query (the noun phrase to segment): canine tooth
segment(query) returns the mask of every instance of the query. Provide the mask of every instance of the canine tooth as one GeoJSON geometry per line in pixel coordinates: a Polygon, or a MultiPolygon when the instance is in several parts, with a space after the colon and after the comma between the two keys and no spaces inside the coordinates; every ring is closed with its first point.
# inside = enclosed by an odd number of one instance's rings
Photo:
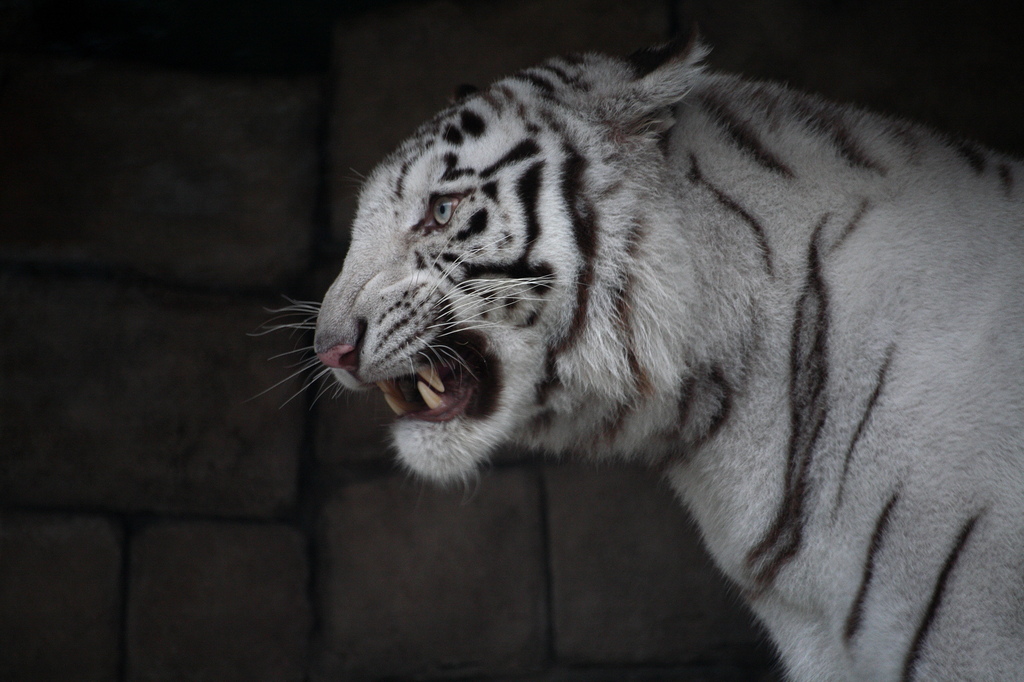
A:
{"type": "Polygon", "coordinates": [[[408,402],[404,397],[401,391],[395,383],[391,381],[378,381],[376,384],[384,394],[385,400],[390,408],[397,414],[401,416],[414,410],[415,406],[408,402]]]}
{"type": "Polygon", "coordinates": [[[425,367],[417,370],[418,375],[435,391],[442,394],[445,390],[443,382],[437,372],[433,367],[425,367]]]}
{"type": "Polygon", "coordinates": [[[423,381],[417,381],[417,388],[424,401],[430,409],[434,409],[442,404],[442,399],[429,387],[423,381]]]}
{"type": "Polygon", "coordinates": [[[401,392],[393,382],[389,381],[377,381],[376,384],[381,391],[386,395],[401,398],[401,392]]]}
{"type": "Polygon", "coordinates": [[[398,400],[385,391],[384,398],[389,407],[399,416],[402,416],[408,413],[408,412],[398,400]]]}

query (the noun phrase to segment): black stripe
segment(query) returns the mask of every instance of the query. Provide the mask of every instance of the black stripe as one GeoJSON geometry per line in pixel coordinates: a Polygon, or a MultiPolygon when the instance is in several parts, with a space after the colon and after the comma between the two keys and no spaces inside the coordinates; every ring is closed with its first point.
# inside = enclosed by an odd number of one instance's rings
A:
{"type": "Polygon", "coordinates": [[[395,193],[398,199],[402,199],[403,197],[404,183],[411,164],[411,160],[405,160],[399,170],[398,177],[396,182],[395,193]]]}
{"type": "Polygon", "coordinates": [[[720,366],[714,366],[711,372],[710,380],[714,390],[706,391],[705,398],[717,401],[717,405],[703,432],[699,434],[695,440],[694,446],[699,447],[712,439],[726,422],[731,414],[733,403],[732,390],[720,366]]]}
{"type": "MultiPolygon", "coordinates": [[[[619,329],[623,346],[626,350],[628,364],[634,379],[637,396],[648,396],[653,394],[653,386],[648,372],[640,363],[634,349],[635,345],[632,336],[632,292],[635,278],[628,270],[624,275],[624,284],[616,291],[615,306],[615,322],[619,329]]],[[[625,248],[626,262],[631,263],[637,261],[640,245],[648,231],[637,219],[629,222],[629,230],[625,238],[625,248]]]]}
{"type": "Polygon", "coordinates": [[[481,189],[485,195],[493,201],[497,201],[497,185],[496,181],[491,181],[482,185],[481,189]]]}
{"type": "Polygon", "coordinates": [[[454,239],[457,241],[463,241],[482,232],[486,229],[488,222],[488,214],[486,209],[482,208],[471,215],[466,226],[455,235],[454,239]]]}
{"type": "Polygon", "coordinates": [[[677,403],[677,422],[675,427],[667,435],[668,438],[681,438],[692,415],[695,398],[695,391],[697,384],[697,379],[695,374],[688,377],[681,386],[678,392],[677,403]]]}
{"type": "Polygon", "coordinates": [[[805,124],[815,132],[829,138],[839,154],[849,165],[873,171],[882,175],[888,173],[883,166],[869,157],[852,135],[843,116],[843,111],[834,105],[818,101],[806,96],[794,96],[792,101],[797,113],[803,117],[805,124]]]}
{"type": "Polygon", "coordinates": [[[887,169],[874,160],[868,157],[866,153],[854,139],[848,129],[837,119],[835,126],[832,131],[832,138],[841,156],[845,158],[850,165],[870,170],[883,176],[887,174],[887,169]]]}
{"type": "Polygon", "coordinates": [[[772,119],[779,118],[779,110],[783,105],[782,101],[783,97],[792,96],[787,92],[770,89],[763,84],[751,84],[749,91],[749,95],[750,99],[760,104],[763,108],[765,118],[772,119]]]}
{"type": "Polygon", "coordinates": [[[590,286],[592,282],[597,248],[596,222],[593,210],[583,195],[583,174],[587,165],[585,159],[569,144],[565,143],[565,156],[561,176],[561,193],[564,204],[570,216],[575,244],[582,260],[582,264],[576,282],[576,304],[572,322],[560,348],[559,353],[573,345],[581,332],[588,312],[590,286]]]}
{"type": "Polygon", "coordinates": [[[431,264],[432,268],[438,271],[439,274],[454,285],[457,286],[460,282],[453,274],[451,264],[459,258],[450,252],[445,252],[434,258],[431,264]]]}
{"type": "Polygon", "coordinates": [[[590,287],[593,279],[594,261],[596,254],[596,225],[593,210],[583,195],[583,174],[586,168],[586,160],[567,142],[562,142],[565,155],[560,176],[560,193],[572,224],[574,240],[582,261],[575,279],[576,303],[569,326],[560,339],[546,350],[545,373],[536,390],[538,403],[543,404],[554,387],[561,382],[557,374],[556,358],[576,343],[583,329],[588,311],[590,287]]]}
{"type": "MultiPolygon", "coordinates": [[[[504,111],[505,105],[502,100],[498,97],[494,88],[489,88],[480,93],[479,99],[487,104],[495,113],[501,115],[504,111]]],[[[465,125],[465,121],[463,121],[463,127],[467,133],[473,134],[467,125],[465,125]]],[[[483,128],[481,127],[480,132],[483,133],[483,128]]],[[[482,125],[483,121],[481,118],[480,122],[482,125]]]]}
{"type": "Polygon", "coordinates": [[[388,351],[388,355],[393,355],[402,351],[419,339],[418,335],[410,334],[400,340],[399,344],[388,351]]]}
{"type": "Polygon", "coordinates": [[[496,94],[501,96],[504,100],[504,105],[513,106],[522,106],[515,91],[504,82],[499,82],[491,87],[491,90],[496,94]]]}
{"type": "Polygon", "coordinates": [[[537,384],[535,388],[535,402],[539,405],[544,406],[553,390],[562,384],[557,372],[557,367],[555,363],[556,355],[549,348],[545,356],[544,367],[544,373],[542,378],[537,384]]]}
{"type": "MultiPolygon", "coordinates": [[[[634,279],[631,273],[626,273],[623,285],[616,290],[613,322],[618,333],[618,343],[624,349],[628,368],[633,380],[635,394],[627,397],[620,403],[610,417],[606,418],[603,423],[601,438],[605,443],[613,443],[617,438],[629,415],[640,406],[642,400],[654,393],[649,373],[641,363],[636,353],[632,333],[632,289],[634,285],[634,279]]],[[[627,251],[631,262],[635,258],[636,242],[631,240],[627,251]]]]}
{"type": "Polygon", "coordinates": [[[795,177],[794,171],[765,147],[751,127],[746,123],[737,119],[722,100],[711,92],[703,92],[698,99],[704,106],[706,111],[737,147],[751,155],[758,164],[767,169],[789,178],[795,177]]]}
{"type": "Polygon", "coordinates": [[[844,227],[842,231],[833,243],[830,250],[833,251],[843,244],[846,239],[860,224],[869,207],[869,200],[864,198],[859,207],[853,216],[844,227]]]}
{"type": "Polygon", "coordinates": [[[712,193],[722,205],[742,219],[752,230],[757,241],[765,267],[769,275],[774,276],[771,254],[764,228],[757,219],[737,202],[709,182],[700,172],[695,154],[690,153],[691,169],[687,177],[691,182],[702,186],[712,193]]]}
{"type": "Polygon", "coordinates": [[[548,128],[548,129],[561,136],[566,136],[566,130],[565,121],[548,108],[542,108],[537,113],[541,120],[548,128]]]}
{"type": "Polygon", "coordinates": [[[913,678],[916,666],[920,658],[923,646],[944,597],[949,577],[980,515],[978,514],[968,520],[963,526],[953,547],[947,557],[937,578],[931,597],[913,638],[905,659],[901,678],[902,682],[910,682],[913,678]]]}
{"type": "Polygon", "coordinates": [[[533,68],[536,70],[542,70],[547,71],[555,75],[564,84],[576,88],[580,87],[579,77],[571,76],[561,68],[549,63],[546,63],[533,68]]]}
{"type": "MultiPolygon", "coordinates": [[[[403,316],[389,326],[386,331],[380,334],[380,338],[382,339],[381,348],[387,348],[390,342],[394,340],[396,331],[409,323],[415,315],[416,311],[410,310],[403,316]]],[[[404,348],[411,342],[408,336],[398,348],[404,348]]],[[[383,315],[376,326],[380,327],[383,323],[387,315],[383,315]]]]}
{"type": "Polygon", "coordinates": [[[537,204],[540,187],[542,170],[546,164],[542,161],[538,161],[530,166],[516,182],[516,193],[524,213],[526,230],[525,234],[524,251],[522,257],[523,261],[528,261],[534,245],[539,237],[540,227],[537,211],[537,204]]]}
{"type": "Polygon", "coordinates": [[[894,121],[890,127],[890,134],[901,144],[907,149],[908,155],[908,161],[917,165],[919,162],[921,143],[920,135],[912,125],[902,121],[894,121]]]}
{"type": "Polygon", "coordinates": [[[998,172],[1001,184],[1005,192],[1008,196],[1010,195],[1014,184],[1014,178],[1010,167],[1006,162],[1001,162],[998,166],[998,172]]]}
{"type": "MultiPolygon", "coordinates": [[[[487,276],[520,279],[526,278],[547,280],[554,273],[549,263],[530,264],[533,247],[540,234],[540,227],[537,211],[537,204],[542,174],[545,165],[545,161],[537,161],[526,170],[516,183],[516,191],[524,211],[524,220],[526,225],[523,249],[519,257],[514,262],[483,263],[479,262],[467,263],[463,266],[466,279],[487,276]]],[[[546,280],[533,286],[532,291],[543,294],[553,285],[546,280]]],[[[481,209],[470,218],[471,228],[475,218],[486,223],[487,209],[481,209]]]]}
{"type": "Polygon", "coordinates": [[[522,72],[512,76],[511,79],[526,82],[534,86],[540,90],[542,96],[549,97],[553,97],[556,91],[556,87],[551,82],[544,78],[535,74],[527,72],[522,72]]]}
{"type": "Polygon", "coordinates": [[[484,120],[477,114],[470,110],[463,110],[460,115],[460,125],[464,132],[472,137],[479,137],[485,132],[486,128],[484,120]]]}
{"type": "Polygon", "coordinates": [[[457,146],[462,144],[464,139],[461,131],[453,125],[448,125],[444,131],[443,138],[449,143],[457,146]]]}
{"type": "Polygon", "coordinates": [[[677,393],[677,420],[674,426],[662,434],[667,439],[681,441],[679,455],[684,456],[690,451],[700,448],[714,437],[728,420],[733,408],[733,389],[721,366],[714,366],[697,370],[683,382],[677,393]]]}
{"type": "Polygon", "coordinates": [[[531,291],[542,293],[551,288],[552,283],[545,280],[553,275],[553,270],[549,264],[544,262],[533,265],[528,264],[524,260],[520,259],[510,263],[473,263],[464,265],[466,279],[481,277],[503,277],[513,279],[546,279],[534,286],[531,291]]]}
{"type": "Polygon", "coordinates": [[[875,388],[870,396],[847,449],[844,459],[843,467],[838,486],[836,501],[833,510],[833,519],[836,519],[843,500],[848,473],[853,454],[871,416],[873,410],[882,392],[894,350],[894,345],[890,345],[877,375],[875,388]]]}
{"type": "Polygon", "coordinates": [[[442,157],[447,167],[441,177],[442,181],[449,181],[457,179],[466,175],[471,175],[475,174],[475,170],[471,168],[457,168],[459,158],[457,154],[449,152],[442,157]]]}
{"type": "Polygon", "coordinates": [[[881,548],[883,539],[888,526],[890,515],[899,497],[898,489],[892,495],[882,511],[877,521],[868,547],[859,588],[849,610],[844,629],[844,639],[848,645],[859,630],[864,616],[864,604],[866,600],[867,592],[873,578],[877,553],[881,548]]]}
{"type": "Polygon", "coordinates": [[[817,441],[827,416],[827,407],[824,393],[828,382],[827,336],[829,324],[828,295],[821,268],[819,248],[820,233],[830,217],[826,213],[814,228],[808,249],[806,285],[796,305],[791,335],[789,400],[790,408],[790,434],[787,452],[787,463],[782,499],[774,521],[763,540],[749,552],[747,559],[756,582],[763,586],[773,581],[779,570],[797,554],[803,539],[804,509],[808,483],[808,474],[817,441]]]}
{"type": "Polygon", "coordinates": [[[985,168],[985,156],[982,149],[975,143],[965,140],[959,140],[954,143],[953,148],[956,153],[961,156],[974,171],[978,175],[984,174],[985,168]]]}
{"type": "Polygon", "coordinates": [[[679,390],[677,407],[678,417],[678,424],[681,429],[685,427],[691,416],[697,382],[697,378],[695,374],[685,380],[679,390]]]}
{"type": "Polygon", "coordinates": [[[535,140],[527,138],[517,144],[497,161],[480,172],[480,177],[486,179],[502,168],[539,154],[541,150],[535,140]]]}
{"type": "Polygon", "coordinates": [[[554,410],[548,409],[544,409],[535,415],[531,420],[531,428],[536,432],[544,431],[550,428],[555,416],[554,410]]]}

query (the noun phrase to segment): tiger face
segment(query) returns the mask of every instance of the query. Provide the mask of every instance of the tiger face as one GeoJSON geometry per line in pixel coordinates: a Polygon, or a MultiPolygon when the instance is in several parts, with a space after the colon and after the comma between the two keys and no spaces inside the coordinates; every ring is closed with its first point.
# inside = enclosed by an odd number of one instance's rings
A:
{"type": "Polygon", "coordinates": [[[373,172],[362,188],[344,268],[325,296],[318,319],[314,347],[321,361],[351,390],[378,388],[397,416],[391,432],[402,462],[416,474],[438,481],[458,480],[472,473],[497,445],[515,440],[544,445],[542,432],[557,433],[560,417],[579,411],[582,401],[599,415],[631,389],[616,377],[628,375],[631,350],[603,328],[617,313],[598,293],[602,285],[622,287],[625,274],[601,262],[601,251],[622,250],[639,208],[621,198],[643,203],[645,189],[651,193],[651,158],[659,156],[657,128],[666,106],[685,89],[678,74],[691,72],[692,57],[671,71],[675,87],[657,90],[637,67],[624,60],[595,57],[556,59],[465,97],[420,128],[373,172]]]}

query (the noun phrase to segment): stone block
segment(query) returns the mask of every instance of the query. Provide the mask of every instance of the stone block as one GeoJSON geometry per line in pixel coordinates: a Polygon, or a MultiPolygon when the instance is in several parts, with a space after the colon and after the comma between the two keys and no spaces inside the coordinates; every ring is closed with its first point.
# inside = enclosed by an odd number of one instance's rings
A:
{"type": "Polygon", "coordinates": [[[388,425],[395,419],[395,415],[386,405],[380,391],[374,390],[354,392],[339,388],[328,391],[317,403],[317,457],[323,462],[330,465],[367,462],[388,462],[395,454],[389,450],[388,425]]]}
{"type": "Polygon", "coordinates": [[[306,413],[301,399],[280,407],[302,384],[292,379],[265,395],[258,394],[289,376],[284,360],[267,361],[271,356],[293,348],[286,335],[246,336],[268,318],[259,300],[177,294],[76,279],[49,280],[32,276],[0,275],[0,428],[0,499],[9,504],[100,507],[113,509],[260,516],[275,515],[294,504],[298,455],[306,413]]]}
{"type": "Polygon", "coordinates": [[[695,661],[725,661],[753,669],[767,669],[768,662],[751,614],[741,606],[700,545],[698,532],[665,484],[646,472],[620,467],[597,470],[576,465],[546,468],[550,532],[555,650],[560,661],[575,664],[685,663],[695,661]]]}
{"type": "Polygon", "coordinates": [[[782,674],[775,671],[754,671],[747,667],[739,667],[726,664],[709,663],[680,666],[611,666],[599,667],[589,666],[577,667],[567,666],[557,667],[536,675],[489,678],[489,682],[783,682],[782,674]]]}
{"type": "Polygon", "coordinates": [[[335,34],[333,118],[331,128],[331,191],[334,235],[345,242],[355,206],[359,178],[371,169],[420,124],[446,105],[460,83],[481,86],[552,56],[569,52],[596,51],[623,54],[667,39],[669,13],[662,0],[637,0],[626,4],[612,0],[570,0],[555,4],[538,0],[510,3],[488,2],[454,2],[442,1],[400,4],[339,24],[335,34]]]}
{"type": "Polygon", "coordinates": [[[30,48],[37,37],[37,32],[32,9],[32,0],[5,0],[0,6],[0,75],[8,59],[8,54],[15,50],[30,48]]]}
{"type": "Polygon", "coordinates": [[[444,492],[398,476],[352,484],[326,505],[320,525],[319,544],[322,548],[323,648],[316,680],[426,677],[448,675],[471,677],[527,671],[543,664],[546,650],[545,567],[537,476],[522,470],[493,471],[463,490],[444,492]]]}
{"type": "Polygon", "coordinates": [[[107,521],[93,517],[70,518],[48,515],[0,513],[0,679],[22,682],[114,682],[119,680],[119,657],[121,601],[121,532],[107,521]]]}
{"type": "Polygon", "coordinates": [[[1024,112],[1024,80],[1021,76],[1024,53],[1014,9],[978,3],[957,6],[957,12],[940,11],[928,3],[842,3],[826,5],[795,0],[767,3],[752,0],[679,0],[675,3],[679,26],[688,27],[696,23],[713,50],[709,62],[716,68],[784,82],[800,89],[938,127],[946,133],[973,138],[1017,155],[1024,154],[1024,129],[1018,124],[1024,112]]]}
{"type": "Polygon", "coordinates": [[[4,218],[0,252],[3,258],[39,261],[68,261],[111,266],[182,281],[249,286],[274,285],[301,271],[308,258],[316,183],[316,126],[319,95],[316,80],[226,77],[157,70],[112,63],[27,58],[10,62],[0,99],[0,213],[4,218]]]}
{"type": "Polygon", "coordinates": [[[171,682],[179,680],[215,680],[219,682],[281,682],[304,680],[312,613],[307,599],[308,570],[304,536],[286,526],[199,522],[159,524],[144,529],[132,542],[129,601],[127,612],[127,679],[131,682],[171,682]]]}

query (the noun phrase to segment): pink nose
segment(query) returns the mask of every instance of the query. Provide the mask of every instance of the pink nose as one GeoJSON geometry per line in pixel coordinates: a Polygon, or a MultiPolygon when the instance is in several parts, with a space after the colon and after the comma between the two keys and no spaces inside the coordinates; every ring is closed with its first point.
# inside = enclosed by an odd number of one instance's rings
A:
{"type": "Polygon", "coordinates": [[[339,344],[317,355],[321,362],[329,367],[353,371],[358,368],[358,353],[353,345],[346,344],[339,344]]]}

